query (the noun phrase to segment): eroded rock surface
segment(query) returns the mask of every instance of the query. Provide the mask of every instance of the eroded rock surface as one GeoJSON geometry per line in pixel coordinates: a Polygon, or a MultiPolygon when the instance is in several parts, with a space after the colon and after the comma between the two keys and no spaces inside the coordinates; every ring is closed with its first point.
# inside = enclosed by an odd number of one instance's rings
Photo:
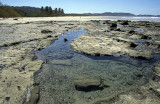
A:
{"type": "MultiPolygon", "coordinates": [[[[109,55],[118,56],[122,56],[126,55],[142,59],[151,59],[153,58],[153,54],[158,53],[159,53],[160,47],[159,49],[160,44],[159,33],[160,33],[159,28],[156,27],[157,23],[154,23],[146,22],[146,25],[144,21],[144,25],[140,27],[141,26],[136,26],[135,24],[143,24],[143,22],[129,22],[129,23],[126,28],[126,26],[127,23],[125,23],[124,22],[125,26],[122,26],[123,23],[116,22],[118,24],[117,27],[119,26],[119,29],[117,30],[102,30],[105,26],[103,23],[99,22],[99,27],[104,27],[101,29],[102,28],[97,28],[97,26],[92,24],[92,28],[89,23],[87,26],[86,24],[85,28],[87,32],[87,34],[83,35],[76,39],[74,39],[73,43],[71,43],[72,48],[77,51],[83,53],[92,55],[97,56],[109,55]],[[147,24],[148,23],[152,26],[148,27],[147,28],[148,25],[147,24]],[[150,32],[155,31],[152,33],[150,32]],[[134,23],[135,26],[133,26],[134,23]]],[[[116,23],[115,22],[111,22],[111,23],[107,21],[105,24],[111,24],[111,25],[109,28],[114,26],[111,26],[116,23]]],[[[116,25],[114,25],[115,28],[116,25]]]]}
{"type": "Polygon", "coordinates": [[[38,22],[16,23],[9,24],[5,23],[1,25],[0,30],[0,48],[0,60],[0,104],[6,104],[33,103],[37,102],[39,96],[38,93],[39,93],[37,89],[38,86],[34,86],[34,73],[42,67],[43,61],[41,60],[35,60],[35,54],[31,51],[36,50],[40,50],[51,44],[54,40],[58,39],[58,36],[65,32],[74,28],[76,23],[74,21],[73,25],[67,25],[72,22],[58,22],[50,21],[42,22],[44,21],[40,21],[38,22]],[[28,98],[30,91],[31,86],[35,87],[32,92],[32,94],[30,98],[28,98]],[[32,99],[30,100],[25,100],[27,99],[32,99]],[[60,26],[61,28],[58,27],[60,26]],[[65,28],[68,27],[70,28],[65,28]]]}

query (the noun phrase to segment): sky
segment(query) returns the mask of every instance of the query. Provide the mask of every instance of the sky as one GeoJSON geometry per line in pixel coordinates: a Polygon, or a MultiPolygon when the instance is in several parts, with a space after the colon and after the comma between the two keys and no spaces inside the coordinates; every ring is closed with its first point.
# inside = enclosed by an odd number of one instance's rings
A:
{"type": "Polygon", "coordinates": [[[6,4],[12,6],[30,6],[37,7],[46,6],[50,6],[53,8],[63,8],[66,14],[67,13],[96,13],[113,12],[126,12],[136,14],[136,15],[141,14],[147,14],[156,15],[160,15],[160,0],[0,0],[3,4],[6,4]]]}

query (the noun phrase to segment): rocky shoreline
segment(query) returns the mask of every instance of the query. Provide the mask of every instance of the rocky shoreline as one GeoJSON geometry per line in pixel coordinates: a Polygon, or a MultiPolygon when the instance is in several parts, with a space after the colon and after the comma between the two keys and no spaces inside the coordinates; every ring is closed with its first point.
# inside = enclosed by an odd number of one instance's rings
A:
{"type": "Polygon", "coordinates": [[[57,22],[52,21],[46,22],[41,21],[39,22],[32,22],[11,24],[5,23],[7,24],[1,24],[0,31],[1,36],[0,43],[0,47],[4,47],[0,49],[0,104],[15,104],[24,103],[27,101],[28,93],[29,89],[34,87],[36,88],[34,80],[34,73],[42,67],[43,61],[41,60],[36,60],[36,57],[33,51],[34,50],[40,50],[44,48],[54,42],[54,40],[58,39],[58,36],[73,28],[75,28],[75,25],[69,25],[73,22],[57,22]]]}
{"type": "MultiPolygon", "coordinates": [[[[16,23],[10,24],[6,23],[2,23],[0,27],[0,33],[1,37],[0,42],[0,104],[28,104],[37,103],[39,96],[39,92],[38,83],[34,79],[34,73],[41,68],[43,64],[43,60],[37,60],[33,50],[40,50],[44,48],[54,42],[59,36],[67,31],[71,30],[75,30],[80,28],[84,28],[87,33],[74,40],[71,46],[76,51],[87,54],[97,56],[109,55],[118,57],[121,56],[128,56],[147,60],[154,59],[153,54],[159,54],[160,50],[160,22],[136,21],[114,21],[104,20],[102,21],[42,21],[34,22],[16,23]],[[34,89],[31,91],[29,90],[34,89]]],[[[140,103],[145,104],[146,101],[156,104],[160,103],[159,99],[160,97],[160,74],[160,66],[158,62],[154,68],[154,73],[148,76],[149,83],[145,85],[127,92],[121,92],[114,96],[110,98],[102,99],[96,99],[91,103],[100,104],[106,104],[110,103],[117,104],[126,104],[134,102],[136,104],[140,103]]]]}
{"type": "Polygon", "coordinates": [[[76,39],[74,41],[71,45],[72,46],[74,50],[87,54],[97,56],[103,56],[107,55],[116,56],[123,56],[127,55],[131,57],[134,57],[142,59],[151,59],[153,58],[153,54],[155,54],[159,53],[160,47],[160,39],[158,34],[160,33],[159,23],[153,23],[145,21],[137,22],[126,21],[122,21],[118,20],[120,21],[93,21],[96,22],[92,27],[86,26],[87,30],[87,34],[83,35],[76,39]],[[107,30],[106,28],[97,28],[98,24],[100,24],[100,26],[105,27],[107,26],[107,30]],[[139,23],[141,25],[136,25],[139,23]]]}

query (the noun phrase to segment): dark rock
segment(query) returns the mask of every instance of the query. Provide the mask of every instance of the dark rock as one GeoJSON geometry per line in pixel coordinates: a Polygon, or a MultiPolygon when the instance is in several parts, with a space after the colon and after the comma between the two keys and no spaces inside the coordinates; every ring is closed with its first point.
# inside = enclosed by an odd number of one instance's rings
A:
{"type": "Polygon", "coordinates": [[[121,31],[121,29],[119,28],[117,29],[115,30],[117,31],[121,31]]]}
{"type": "Polygon", "coordinates": [[[45,62],[43,63],[48,63],[49,61],[49,59],[45,59],[45,62]]]}
{"type": "Polygon", "coordinates": [[[160,98],[160,91],[154,88],[150,88],[148,89],[154,93],[154,94],[160,98]]]}
{"type": "MultiPolygon", "coordinates": [[[[152,54],[150,57],[140,56],[136,57],[139,59],[144,60],[148,60],[153,59],[153,58],[152,54]]],[[[144,54],[145,54],[145,53],[144,52],[144,54]]]]}
{"type": "Polygon", "coordinates": [[[40,84],[39,80],[34,80],[34,84],[32,85],[37,86],[40,84]]]}
{"type": "Polygon", "coordinates": [[[116,30],[117,28],[117,24],[115,23],[111,23],[107,25],[109,26],[108,29],[111,30],[116,30]]]}
{"type": "Polygon", "coordinates": [[[53,35],[49,35],[45,38],[51,38],[52,36],[53,35]]]}
{"type": "Polygon", "coordinates": [[[151,39],[151,37],[144,35],[142,35],[141,39],[151,39]]]}
{"type": "Polygon", "coordinates": [[[94,56],[100,56],[102,54],[99,53],[95,53],[94,56]]]}
{"type": "Polygon", "coordinates": [[[138,46],[137,44],[133,43],[132,44],[131,42],[130,47],[134,48],[138,46]]]}
{"type": "Polygon", "coordinates": [[[17,88],[20,92],[21,88],[20,85],[19,87],[18,85],[17,88]]]}
{"type": "Polygon", "coordinates": [[[15,20],[19,20],[16,18],[12,19],[15,20]]]}
{"type": "Polygon", "coordinates": [[[4,99],[8,102],[10,99],[10,97],[7,97],[4,99]]]}
{"type": "Polygon", "coordinates": [[[129,25],[128,21],[122,21],[121,25],[129,25]]]}
{"type": "Polygon", "coordinates": [[[117,24],[116,23],[112,23],[111,25],[110,23],[110,27],[117,27],[117,24]]]}
{"type": "Polygon", "coordinates": [[[48,33],[52,33],[52,31],[47,29],[48,30],[42,30],[41,33],[47,34],[48,33]]]}
{"type": "Polygon", "coordinates": [[[104,23],[102,24],[109,24],[107,23],[111,20],[106,20],[102,22],[104,23]]]}
{"type": "Polygon", "coordinates": [[[22,65],[19,69],[19,72],[25,71],[25,66],[26,68],[27,64],[22,65]]]}
{"type": "Polygon", "coordinates": [[[68,41],[65,37],[64,40],[64,42],[67,42],[68,41]]]}
{"type": "Polygon", "coordinates": [[[128,31],[129,34],[134,34],[136,32],[133,30],[128,31]]]}

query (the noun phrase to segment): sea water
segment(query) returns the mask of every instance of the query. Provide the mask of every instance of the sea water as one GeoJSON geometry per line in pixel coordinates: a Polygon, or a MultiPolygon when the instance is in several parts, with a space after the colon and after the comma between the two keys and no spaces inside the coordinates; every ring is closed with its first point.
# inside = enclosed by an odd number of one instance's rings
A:
{"type": "Polygon", "coordinates": [[[160,21],[160,17],[144,17],[130,16],[96,16],[87,18],[89,20],[130,20],[143,21],[160,21]]]}

